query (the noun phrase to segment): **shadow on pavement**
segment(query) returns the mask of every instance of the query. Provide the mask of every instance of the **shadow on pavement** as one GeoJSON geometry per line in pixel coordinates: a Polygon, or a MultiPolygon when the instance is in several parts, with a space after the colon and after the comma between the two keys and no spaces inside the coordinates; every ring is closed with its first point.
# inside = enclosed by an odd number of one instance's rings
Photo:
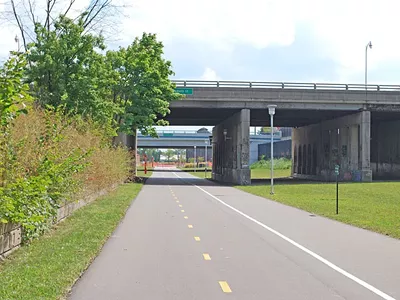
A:
{"type": "MultiPolygon", "coordinates": [[[[236,186],[236,185],[227,183],[223,183],[215,181],[211,179],[200,178],[196,177],[187,177],[186,172],[178,169],[155,169],[152,177],[148,178],[145,182],[146,185],[163,186],[169,185],[172,186],[183,186],[187,185],[208,186],[236,186]],[[181,177],[181,178],[175,176],[173,173],[175,173],[181,177]],[[156,174],[158,173],[162,174],[162,177],[156,174]],[[168,173],[168,177],[163,176],[168,173]]],[[[325,182],[312,180],[300,179],[289,177],[284,178],[274,178],[274,185],[282,185],[305,184],[331,184],[335,182],[325,182]]],[[[263,185],[270,185],[270,179],[251,179],[252,186],[263,185]]],[[[357,182],[340,182],[340,184],[354,184],[357,182]]],[[[380,181],[375,180],[374,183],[381,182],[389,182],[384,180],[380,181]]],[[[390,182],[394,182],[398,182],[400,180],[390,180],[390,182]]]]}
{"type": "Polygon", "coordinates": [[[153,171],[154,172],[152,176],[146,180],[145,184],[147,185],[166,186],[164,185],[179,186],[189,185],[206,186],[231,186],[233,185],[217,182],[209,179],[194,177],[185,177],[188,176],[185,172],[178,169],[162,169],[160,170],[158,169],[153,171]],[[157,174],[159,172],[166,173],[170,173],[168,177],[160,176],[157,174]],[[176,173],[179,177],[177,177],[172,173],[176,173]]]}

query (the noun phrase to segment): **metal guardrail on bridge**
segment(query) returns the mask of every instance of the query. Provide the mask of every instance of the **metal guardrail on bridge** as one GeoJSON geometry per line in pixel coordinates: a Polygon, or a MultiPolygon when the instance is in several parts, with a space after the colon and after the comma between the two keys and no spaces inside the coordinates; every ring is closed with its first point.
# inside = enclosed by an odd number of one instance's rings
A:
{"type": "Polygon", "coordinates": [[[176,85],[176,87],[187,87],[191,88],[200,87],[219,87],[242,88],[254,88],[297,89],[320,90],[339,90],[362,91],[400,91],[400,85],[382,85],[370,84],[366,85],[362,84],[347,84],[325,83],[301,83],[279,82],[268,82],[246,81],[212,81],[190,80],[172,80],[176,85]]]}

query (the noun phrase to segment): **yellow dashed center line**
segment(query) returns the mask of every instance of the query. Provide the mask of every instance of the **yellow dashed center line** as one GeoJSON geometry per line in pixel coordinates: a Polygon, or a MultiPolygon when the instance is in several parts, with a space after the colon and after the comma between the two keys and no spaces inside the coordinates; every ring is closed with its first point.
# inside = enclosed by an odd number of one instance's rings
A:
{"type": "Polygon", "coordinates": [[[195,241],[199,241],[198,242],[200,241],[200,237],[194,237],[195,241]]]}
{"type": "Polygon", "coordinates": [[[181,203],[179,206],[180,207],[182,207],[181,203]]]}
{"type": "Polygon", "coordinates": [[[179,200],[176,200],[176,203],[179,203],[179,200]]]}
{"type": "Polygon", "coordinates": [[[227,282],[225,281],[219,281],[220,286],[223,292],[226,293],[230,293],[232,292],[227,282]]]}
{"type": "Polygon", "coordinates": [[[188,225],[188,228],[192,229],[193,227],[193,225],[188,225]]]}
{"type": "Polygon", "coordinates": [[[209,254],[207,253],[205,253],[203,254],[204,260],[211,260],[211,258],[209,254]]]}
{"type": "Polygon", "coordinates": [[[186,216],[184,216],[184,219],[188,219],[188,217],[186,216]]]}
{"type": "Polygon", "coordinates": [[[180,211],[183,213],[186,211],[182,210],[180,211]]]}

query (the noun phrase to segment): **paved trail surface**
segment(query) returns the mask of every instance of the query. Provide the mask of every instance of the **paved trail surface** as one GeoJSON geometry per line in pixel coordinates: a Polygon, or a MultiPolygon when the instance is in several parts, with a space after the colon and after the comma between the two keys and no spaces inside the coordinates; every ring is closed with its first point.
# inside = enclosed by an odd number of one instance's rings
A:
{"type": "Polygon", "coordinates": [[[231,187],[221,186],[176,170],[158,169],[149,180],[128,211],[124,219],[93,263],[74,287],[69,300],[166,299],[182,300],[195,299],[213,300],[222,299],[273,299],[325,299],[400,299],[400,241],[324,218],[246,193],[231,187]]]}

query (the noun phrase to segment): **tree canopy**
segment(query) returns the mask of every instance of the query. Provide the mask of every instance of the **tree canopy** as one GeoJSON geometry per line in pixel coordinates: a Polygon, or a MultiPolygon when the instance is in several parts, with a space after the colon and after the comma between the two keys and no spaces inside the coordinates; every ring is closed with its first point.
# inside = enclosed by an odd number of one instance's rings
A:
{"type": "Polygon", "coordinates": [[[169,112],[169,103],[173,100],[181,99],[181,95],[174,92],[174,86],[168,77],[174,74],[171,68],[171,63],[163,58],[163,44],[157,41],[155,34],[150,34],[144,33],[140,39],[136,38],[131,45],[126,48],[121,48],[117,51],[109,51],[106,56],[107,65],[112,68],[113,88],[113,102],[119,106],[122,113],[116,117],[122,131],[132,135],[137,128],[144,134],[157,135],[153,125],[168,125],[163,119],[169,112]]]}
{"type": "Polygon", "coordinates": [[[102,37],[89,34],[84,34],[83,19],[76,23],[62,15],[54,24],[55,29],[50,32],[39,23],[36,28],[37,41],[30,44],[28,58],[32,64],[27,73],[30,80],[35,82],[38,101],[42,106],[49,105],[55,107],[63,106],[68,112],[85,116],[89,116],[98,121],[107,122],[116,111],[116,107],[107,96],[107,75],[104,71],[104,57],[98,52],[105,49],[102,37]]]}
{"type": "Polygon", "coordinates": [[[136,39],[126,48],[121,47],[117,50],[110,50],[103,54],[106,49],[103,37],[92,33],[85,33],[85,21],[83,15],[77,22],[62,15],[54,23],[54,29],[50,30],[38,22],[35,26],[36,40],[28,45],[28,58],[31,64],[27,69],[27,77],[30,82],[34,82],[34,90],[36,94],[38,103],[43,106],[62,107],[67,113],[89,117],[105,125],[113,127],[117,131],[134,135],[138,129],[144,134],[156,136],[155,125],[165,125],[169,124],[163,119],[169,112],[169,103],[174,100],[180,99],[181,95],[174,91],[175,85],[168,79],[173,74],[171,62],[163,58],[163,44],[157,40],[156,35],[145,33],[136,39]]]}

